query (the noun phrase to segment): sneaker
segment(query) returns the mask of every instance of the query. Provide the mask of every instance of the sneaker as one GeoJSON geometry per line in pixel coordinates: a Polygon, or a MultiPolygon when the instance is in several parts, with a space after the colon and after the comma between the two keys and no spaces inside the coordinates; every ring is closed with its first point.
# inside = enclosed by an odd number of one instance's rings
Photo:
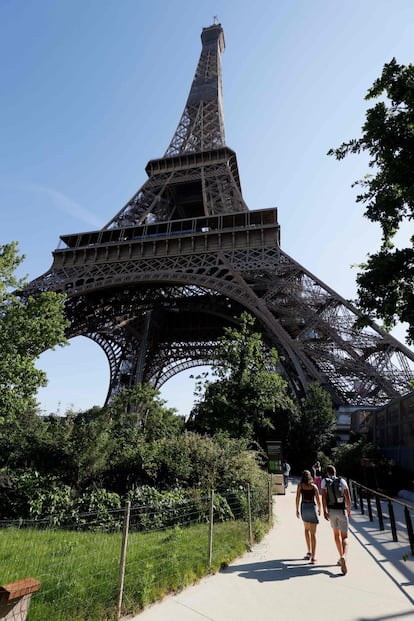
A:
{"type": "Polygon", "coordinates": [[[312,557],[311,552],[309,552],[304,556],[304,560],[310,560],[312,557]]]}
{"type": "Polygon", "coordinates": [[[341,559],[339,559],[336,564],[338,565],[336,566],[341,566],[341,559]]]}
{"type": "Polygon", "coordinates": [[[317,561],[318,560],[314,557],[312,557],[310,561],[311,564],[315,564],[317,561]]]}
{"type": "Polygon", "coordinates": [[[347,566],[346,561],[344,557],[341,557],[340,560],[341,572],[342,570],[342,572],[344,576],[347,572],[347,566]]]}

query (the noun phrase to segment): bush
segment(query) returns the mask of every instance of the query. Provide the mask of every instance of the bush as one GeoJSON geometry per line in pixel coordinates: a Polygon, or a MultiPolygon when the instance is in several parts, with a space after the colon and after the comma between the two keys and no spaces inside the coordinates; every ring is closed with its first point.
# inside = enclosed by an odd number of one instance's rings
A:
{"type": "Polygon", "coordinates": [[[7,472],[6,486],[2,490],[2,502],[0,508],[0,519],[6,520],[13,519],[32,519],[39,520],[46,519],[53,525],[58,525],[63,517],[71,512],[73,505],[72,491],[70,486],[63,484],[57,477],[41,475],[36,470],[30,470],[7,472]]]}
{"type": "Polygon", "coordinates": [[[108,479],[106,488],[99,485],[99,481],[82,491],[77,487],[68,485],[56,474],[44,475],[33,469],[5,472],[2,477],[4,487],[2,503],[0,509],[0,519],[25,519],[48,520],[54,525],[77,526],[87,526],[97,528],[118,528],[121,518],[119,514],[127,499],[139,508],[140,516],[135,510],[134,517],[137,528],[155,528],[178,522],[207,520],[209,504],[206,500],[210,489],[215,489],[216,519],[224,521],[234,517],[244,519],[247,513],[245,489],[250,485],[252,514],[259,517],[267,511],[268,476],[262,467],[260,451],[249,450],[247,440],[234,440],[223,434],[213,437],[189,433],[161,439],[141,452],[143,473],[154,481],[152,485],[136,485],[124,478],[125,487],[130,486],[129,491],[122,495],[114,491],[108,479]]]}
{"type": "Polygon", "coordinates": [[[120,530],[123,519],[123,509],[121,512],[121,497],[117,494],[101,488],[91,488],[86,490],[77,498],[73,505],[71,522],[78,526],[86,526],[90,529],[98,531],[105,531],[120,530]]]}
{"type": "MultiPolygon", "coordinates": [[[[148,486],[143,486],[130,491],[127,495],[126,499],[131,502],[131,527],[136,530],[156,530],[178,524],[182,526],[193,523],[208,521],[210,504],[208,494],[196,489],[177,489],[166,491],[161,491],[148,486]]],[[[218,493],[214,495],[214,520],[223,521],[234,519],[234,515],[226,498],[218,493]]]]}

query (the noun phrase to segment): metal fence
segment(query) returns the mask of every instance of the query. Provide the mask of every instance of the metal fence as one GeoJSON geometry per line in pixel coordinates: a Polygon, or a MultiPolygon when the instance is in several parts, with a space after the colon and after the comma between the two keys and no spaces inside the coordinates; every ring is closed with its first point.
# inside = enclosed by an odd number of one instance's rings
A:
{"type": "Polygon", "coordinates": [[[392,539],[396,543],[400,538],[408,539],[411,552],[414,556],[414,545],[413,522],[414,506],[402,500],[390,497],[375,490],[369,488],[353,480],[349,481],[354,509],[359,509],[362,515],[367,514],[371,523],[377,521],[379,530],[383,531],[389,528],[392,539]]]}
{"type": "Polygon", "coordinates": [[[0,523],[0,585],[28,577],[36,578],[41,584],[40,590],[33,594],[27,619],[33,621],[116,620],[124,614],[136,612],[162,595],[180,588],[227,563],[233,558],[228,542],[234,534],[234,540],[243,533],[247,547],[254,544],[257,519],[270,523],[272,518],[272,499],[270,484],[267,492],[249,489],[230,491],[223,494],[195,495],[193,499],[164,506],[127,504],[123,509],[77,516],[75,522],[70,515],[63,526],[53,527],[53,515],[44,520],[31,521],[25,520],[0,523]]]}

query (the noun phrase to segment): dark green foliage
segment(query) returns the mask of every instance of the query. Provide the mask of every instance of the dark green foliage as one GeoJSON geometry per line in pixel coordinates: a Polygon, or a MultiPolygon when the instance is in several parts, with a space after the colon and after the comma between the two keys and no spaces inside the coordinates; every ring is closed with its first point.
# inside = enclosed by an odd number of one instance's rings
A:
{"type": "Polygon", "coordinates": [[[75,489],[64,483],[58,477],[51,475],[42,475],[31,469],[3,472],[4,480],[4,486],[0,491],[0,520],[33,520],[39,523],[43,522],[45,527],[59,526],[76,527],[87,525],[95,530],[100,529],[106,530],[119,525],[120,515],[114,511],[121,508],[121,499],[118,494],[95,487],[85,490],[79,494],[75,489]]]}
{"type": "Polygon", "coordinates": [[[363,270],[357,275],[359,305],[368,315],[380,317],[388,328],[393,327],[397,321],[408,322],[408,342],[414,342],[414,236],[411,236],[408,247],[397,249],[391,242],[402,225],[409,226],[414,217],[414,65],[399,65],[394,58],[384,66],[381,75],[368,91],[365,100],[380,99],[373,107],[367,110],[361,138],[343,143],[339,148],[330,150],[328,154],[333,155],[340,160],[349,154],[367,152],[370,157],[369,165],[375,172],[356,182],[363,190],[355,199],[365,205],[365,217],[380,224],[382,231],[382,245],[379,251],[368,256],[367,262],[359,266],[363,270]]]}
{"type": "Polygon", "coordinates": [[[264,444],[265,439],[272,436],[277,412],[281,411],[287,414],[294,409],[294,404],[289,394],[287,382],[276,372],[279,358],[276,350],[267,350],[264,346],[260,333],[254,331],[255,320],[247,313],[242,313],[239,322],[239,329],[227,328],[216,352],[217,361],[213,366],[213,372],[217,380],[201,383],[199,401],[194,407],[187,428],[201,432],[212,434],[223,430],[235,438],[249,438],[264,444]]]}
{"type": "MultiPolygon", "coordinates": [[[[95,432],[88,429],[89,424],[94,430],[96,424],[103,421],[99,415],[87,423],[84,415],[76,417],[70,415],[69,420],[62,418],[55,420],[34,418],[32,427],[28,427],[28,431],[35,440],[34,450],[29,451],[29,438],[24,437],[24,428],[18,429],[26,452],[24,458],[18,455],[18,437],[17,433],[8,456],[7,445],[3,446],[3,481],[5,486],[0,491],[1,500],[0,519],[27,518],[46,518],[51,515],[56,524],[63,515],[70,513],[78,525],[79,513],[99,512],[101,520],[128,498],[137,502],[143,489],[148,489],[148,481],[159,490],[165,489],[174,495],[176,488],[197,489],[205,492],[213,488],[222,492],[232,489],[244,489],[248,482],[263,499],[267,489],[267,478],[262,466],[260,454],[248,449],[247,440],[235,440],[223,435],[213,438],[192,433],[182,433],[161,438],[153,442],[144,441],[139,432],[129,437],[130,445],[126,440],[126,435],[122,435],[124,455],[121,463],[121,453],[118,447],[106,442],[98,443],[103,453],[94,453],[95,432]],[[45,459],[48,446],[55,447],[54,455],[58,455],[57,440],[64,442],[60,448],[60,461],[45,459]],[[110,463],[111,455],[120,455],[111,469],[110,463]],[[36,454],[36,446],[44,446],[43,453],[36,454]],[[83,429],[84,443],[79,441],[83,429]],[[131,471],[126,470],[128,462],[131,466],[131,471]],[[65,473],[62,464],[69,470],[65,473]]],[[[106,437],[108,430],[104,427],[99,432],[106,437]]],[[[151,494],[162,493],[152,489],[151,494]]]]}
{"type": "Polygon", "coordinates": [[[298,417],[291,431],[289,443],[289,456],[292,464],[295,464],[295,469],[299,472],[304,469],[310,469],[317,459],[320,452],[329,452],[335,442],[336,426],[336,418],[333,410],[331,396],[318,384],[312,383],[308,385],[306,397],[302,401],[298,417]]]}
{"type": "MultiPolygon", "coordinates": [[[[179,488],[168,491],[162,491],[146,486],[129,491],[127,498],[131,503],[130,529],[135,530],[155,530],[176,525],[185,526],[193,523],[208,522],[210,506],[210,500],[206,493],[197,489],[185,488],[179,488]]],[[[236,518],[225,496],[216,493],[214,497],[214,522],[232,520],[236,518]]],[[[237,517],[247,517],[243,514],[237,517]]]]}
{"type": "Polygon", "coordinates": [[[101,472],[105,469],[111,445],[110,429],[101,424],[101,420],[88,419],[87,415],[68,413],[65,417],[58,416],[42,417],[32,413],[22,414],[16,421],[5,421],[0,427],[0,467],[17,468],[31,468],[44,475],[52,473],[66,483],[77,488],[86,487],[92,480],[96,482],[101,472]]]}
{"type": "Polygon", "coordinates": [[[224,434],[219,434],[213,437],[200,435],[192,432],[187,433],[171,438],[164,438],[156,445],[156,461],[153,465],[154,471],[154,484],[161,488],[188,487],[196,487],[204,490],[213,489],[220,491],[231,489],[250,483],[256,486],[265,484],[264,480],[265,474],[262,469],[263,462],[259,453],[248,449],[249,442],[245,439],[233,439],[224,434]]]}
{"type": "Polygon", "coordinates": [[[62,522],[65,526],[87,527],[89,530],[100,531],[108,531],[119,530],[121,527],[124,513],[121,509],[122,498],[114,492],[110,492],[101,488],[91,487],[80,494],[74,501],[71,513],[70,519],[62,522]]]}
{"type": "Polygon", "coordinates": [[[64,316],[64,304],[65,296],[51,292],[41,293],[37,298],[31,297],[23,301],[13,293],[13,289],[22,287],[24,279],[18,280],[13,274],[25,257],[18,255],[18,244],[14,242],[7,245],[0,245],[0,415],[0,419],[11,420],[36,407],[36,394],[39,388],[47,384],[46,374],[35,366],[36,361],[42,352],[67,343],[64,333],[68,323],[64,316]]]}
{"type": "Polygon", "coordinates": [[[154,483],[157,479],[157,467],[156,462],[159,442],[161,438],[167,439],[181,433],[183,422],[172,410],[164,407],[158,396],[158,392],[147,386],[139,386],[128,395],[143,407],[129,408],[127,390],[107,408],[95,408],[83,413],[68,412],[65,416],[40,417],[33,413],[22,414],[17,420],[4,420],[0,427],[0,468],[5,467],[12,469],[32,468],[41,475],[52,474],[73,488],[77,493],[93,485],[122,494],[135,485],[154,483]]]}
{"type": "Polygon", "coordinates": [[[390,329],[396,325],[397,320],[405,323],[409,326],[407,330],[408,342],[414,343],[414,248],[408,248],[399,249],[392,247],[384,246],[379,252],[369,255],[366,263],[361,266],[364,270],[357,277],[359,302],[362,308],[369,312],[375,312],[377,316],[383,319],[386,328],[390,329]]]}
{"type": "Polygon", "coordinates": [[[36,519],[45,517],[45,513],[51,517],[52,524],[59,523],[62,517],[70,511],[73,504],[72,491],[70,487],[64,484],[55,476],[43,476],[31,469],[3,472],[4,485],[0,490],[0,520],[29,519],[36,519]]]}
{"type": "Polygon", "coordinates": [[[185,524],[189,522],[201,522],[205,520],[207,505],[202,499],[201,494],[194,490],[184,489],[178,489],[162,492],[153,487],[143,486],[129,491],[126,498],[131,502],[131,509],[130,526],[132,530],[155,530],[171,526],[175,524],[185,524]]]}
{"type": "Polygon", "coordinates": [[[123,494],[135,486],[158,483],[158,477],[159,467],[157,462],[160,442],[168,438],[174,438],[180,436],[184,426],[184,421],[170,408],[166,408],[157,391],[148,385],[138,385],[132,390],[124,390],[108,407],[103,409],[98,419],[104,427],[110,431],[111,445],[107,453],[106,466],[102,472],[102,483],[108,488],[123,494]]]}

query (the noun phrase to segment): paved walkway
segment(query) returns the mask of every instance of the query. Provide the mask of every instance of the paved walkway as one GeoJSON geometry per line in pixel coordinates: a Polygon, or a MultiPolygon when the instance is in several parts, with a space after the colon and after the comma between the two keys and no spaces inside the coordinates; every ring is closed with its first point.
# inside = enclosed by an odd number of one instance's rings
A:
{"type": "Polygon", "coordinates": [[[317,565],[309,565],[302,557],[306,553],[302,522],[295,516],[295,502],[296,484],[289,485],[286,495],[274,496],[275,525],[263,541],[224,570],[199,582],[176,595],[169,596],[133,617],[134,621],[265,621],[269,620],[292,621],[414,621],[414,562],[407,539],[403,532],[399,543],[392,542],[391,531],[378,531],[378,524],[356,510],[351,517],[349,544],[348,573],[344,576],[336,564],[338,557],[330,525],[323,518],[318,526],[317,565]]]}

